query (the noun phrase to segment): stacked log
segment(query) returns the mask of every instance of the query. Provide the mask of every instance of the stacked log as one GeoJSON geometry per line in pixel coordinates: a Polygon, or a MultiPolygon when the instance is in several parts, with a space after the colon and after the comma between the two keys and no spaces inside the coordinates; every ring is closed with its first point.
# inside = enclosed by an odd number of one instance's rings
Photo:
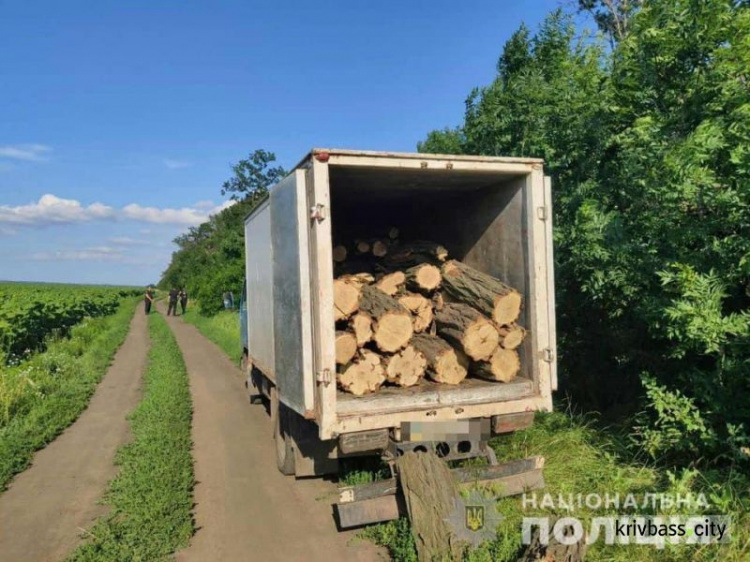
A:
{"type": "Polygon", "coordinates": [[[526,330],[518,324],[522,303],[520,292],[498,279],[456,260],[449,260],[447,248],[437,243],[428,241],[400,242],[398,228],[393,227],[380,239],[364,238],[336,246],[334,252],[335,268],[339,275],[334,281],[334,316],[336,323],[336,362],[338,366],[338,385],[344,391],[359,395],[378,391],[384,384],[407,387],[423,384],[425,379],[438,384],[459,385],[468,377],[503,383],[512,382],[522,369],[518,350],[526,336],[526,330]]]}

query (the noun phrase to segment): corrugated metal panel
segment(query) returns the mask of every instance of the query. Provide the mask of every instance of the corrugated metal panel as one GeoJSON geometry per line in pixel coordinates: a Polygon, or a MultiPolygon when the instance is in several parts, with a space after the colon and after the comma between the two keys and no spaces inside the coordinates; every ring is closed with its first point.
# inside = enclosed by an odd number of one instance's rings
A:
{"type": "Polygon", "coordinates": [[[274,315],[273,304],[274,300],[273,263],[271,236],[271,211],[269,203],[265,202],[247,219],[245,231],[246,259],[248,342],[248,351],[255,365],[269,377],[274,378],[275,357],[274,332],[274,315]]]}

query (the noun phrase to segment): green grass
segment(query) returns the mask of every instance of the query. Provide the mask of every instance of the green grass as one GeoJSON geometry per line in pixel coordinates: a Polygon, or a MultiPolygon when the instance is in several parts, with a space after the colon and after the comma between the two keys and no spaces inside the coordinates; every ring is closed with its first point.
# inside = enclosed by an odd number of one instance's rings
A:
{"type": "Polygon", "coordinates": [[[194,475],[193,468],[191,431],[192,405],[187,374],[181,352],[163,317],[152,312],[149,321],[151,344],[146,372],[144,397],[130,417],[134,440],[117,451],[116,462],[120,469],[119,475],[111,482],[104,501],[111,506],[111,513],[95,524],[86,543],[73,553],[70,561],[108,561],[119,562],[163,559],[188,544],[194,530],[192,514],[194,475]]]}
{"type": "Polygon", "coordinates": [[[240,333],[239,316],[237,311],[223,311],[211,316],[205,316],[200,314],[194,302],[182,318],[188,322],[196,326],[201,333],[218,346],[234,361],[239,362],[242,355],[242,345],[240,339],[240,333]]]}
{"type": "MultiPolygon", "coordinates": [[[[739,473],[720,472],[704,473],[687,469],[671,472],[628,458],[626,451],[610,432],[595,428],[581,418],[563,413],[540,414],[530,429],[509,436],[495,437],[491,443],[500,461],[542,454],[546,459],[545,474],[546,488],[536,493],[540,502],[544,493],[565,495],[620,494],[621,503],[629,492],[641,499],[645,493],[687,494],[704,492],[711,506],[705,514],[731,514],[733,538],[731,545],[688,546],[668,547],[661,551],[652,546],[605,546],[602,540],[590,546],[586,556],[588,562],[629,562],[635,560],[646,562],[721,561],[750,561],[750,518],[748,512],[750,480],[739,473]]],[[[521,520],[525,517],[570,515],[582,519],[586,530],[591,518],[619,514],[655,514],[647,510],[635,512],[624,509],[579,509],[569,514],[565,510],[523,509],[520,496],[498,500],[497,507],[504,518],[498,529],[497,539],[467,554],[466,559],[472,562],[515,562],[521,549],[521,520]]],[[[403,519],[366,528],[361,535],[388,548],[394,560],[415,562],[416,556],[408,522],[403,519]]],[[[692,509],[686,515],[701,514],[692,509]]],[[[363,477],[357,473],[356,479],[362,481],[363,477]]]]}
{"type": "Polygon", "coordinates": [[[0,490],[4,490],[12,478],[28,466],[35,451],[44,447],[75,421],[87,405],[97,385],[106,371],[115,352],[125,339],[135,307],[136,298],[123,300],[117,311],[110,316],[84,320],[72,328],[69,338],[49,340],[46,351],[32,356],[15,367],[0,366],[0,490]]]}

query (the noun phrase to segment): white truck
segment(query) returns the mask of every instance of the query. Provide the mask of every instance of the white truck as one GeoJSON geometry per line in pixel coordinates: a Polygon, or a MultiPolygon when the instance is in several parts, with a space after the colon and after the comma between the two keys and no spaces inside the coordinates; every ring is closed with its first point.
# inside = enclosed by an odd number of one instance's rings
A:
{"type": "Polygon", "coordinates": [[[551,187],[540,159],[316,149],[311,151],[245,220],[246,290],[242,305],[245,362],[249,389],[269,400],[274,423],[278,466],[283,473],[309,476],[334,472],[339,458],[351,455],[379,454],[389,461],[408,450],[434,450],[448,460],[492,454],[485,441],[490,435],[469,431],[471,420],[482,420],[496,435],[530,425],[535,411],[552,409],[552,392],[557,387],[551,196],[551,187]],[[523,311],[519,321],[529,332],[520,350],[522,369],[519,377],[507,384],[470,378],[456,386],[425,382],[410,388],[389,387],[364,397],[337,391],[334,337],[332,239],[376,237],[395,225],[406,239],[434,240],[447,248],[451,257],[509,283],[523,294],[523,311]],[[428,428],[435,422],[456,422],[467,430],[464,438],[438,441],[410,439],[404,425],[417,422],[428,428]]]}

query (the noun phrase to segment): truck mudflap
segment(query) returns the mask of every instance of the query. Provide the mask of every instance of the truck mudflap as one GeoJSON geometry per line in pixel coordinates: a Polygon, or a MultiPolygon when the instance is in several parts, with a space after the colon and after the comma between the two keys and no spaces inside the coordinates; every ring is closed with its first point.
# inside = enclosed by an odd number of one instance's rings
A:
{"type": "MultiPolygon", "coordinates": [[[[400,493],[398,478],[394,477],[372,483],[339,488],[339,501],[334,505],[338,524],[341,529],[345,529],[397,519],[401,516],[407,515],[404,499],[400,493]]],[[[487,466],[455,468],[450,472],[460,488],[482,485],[492,485],[493,491],[497,498],[521,494],[528,491],[540,489],[545,486],[543,474],[545,459],[541,455],[487,466]]]]}

